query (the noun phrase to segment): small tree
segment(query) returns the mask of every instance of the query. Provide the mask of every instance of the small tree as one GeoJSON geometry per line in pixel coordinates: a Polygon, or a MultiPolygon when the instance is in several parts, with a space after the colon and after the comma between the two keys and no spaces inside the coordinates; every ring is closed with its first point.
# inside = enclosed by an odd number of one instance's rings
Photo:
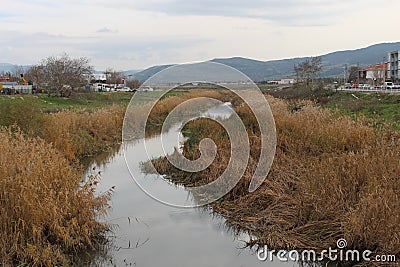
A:
{"type": "Polygon", "coordinates": [[[373,65],[372,71],[373,79],[376,84],[374,84],[375,86],[384,84],[384,83],[386,79],[386,69],[385,71],[384,67],[379,67],[379,65],[375,65],[374,67],[373,65]]]}
{"type": "Polygon", "coordinates": [[[322,61],[321,57],[312,57],[311,60],[308,59],[294,66],[294,70],[296,74],[297,80],[297,82],[302,82],[306,83],[307,86],[314,83],[314,80],[317,78],[318,74],[322,69],[322,61]]]}
{"type": "Polygon", "coordinates": [[[131,80],[127,80],[126,83],[127,86],[133,89],[136,89],[140,87],[141,86],[141,82],[139,80],[135,79],[131,80]]]}
{"type": "Polygon", "coordinates": [[[44,84],[44,71],[42,66],[40,65],[33,65],[26,71],[25,76],[27,80],[32,81],[32,83],[37,85],[39,86],[43,86],[44,84]]]}
{"type": "Polygon", "coordinates": [[[66,54],[61,55],[63,56],[57,57],[52,56],[42,60],[41,64],[37,67],[42,73],[43,79],[47,85],[51,87],[55,92],[61,96],[65,96],[65,88],[72,88],[72,89],[80,87],[86,84],[93,72],[93,67],[89,63],[89,59],[84,57],[72,59],[66,54]]]}
{"type": "Polygon", "coordinates": [[[124,77],[124,76],[123,72],[119,71],[117,71],[111,68],[107,68],[105,72],[104,72],[106,76],[106,82],[110,84],[117,84],[121,83],[121,82],[124,77]]]}
{"type": "Polygon", "coordinates": [[[14,81],[22,82],[21,81],[21,74],[25,74],[23,73],[25,72],[23,67],[21,66],[15,66],[13,69],[12,76],[14,81]]]}
{"type": "Polygon", "coordinates": [[[356,66],[351,66],[349,72],[349,76],[347,82],[349,82],[349,83],[358,81],[359,72],[359,68],[356,66]]]}

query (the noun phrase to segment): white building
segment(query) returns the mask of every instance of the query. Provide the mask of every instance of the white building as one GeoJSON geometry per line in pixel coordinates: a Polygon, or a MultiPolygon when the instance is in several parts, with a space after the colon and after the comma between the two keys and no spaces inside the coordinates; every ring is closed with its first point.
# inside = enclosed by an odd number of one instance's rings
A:
{"type": "Polygon", "coordinates": [[[381,84],[385,82],[388,68],[388,64],[387,63],[383,63],[383,64],[372,65],[365,68],[359,70],[359,77],[361,80],[363,82],[371,84],[375,84],[377,83],[381,84]]]}
{"type": "Polygon", "coordinates": [[[291,78],[283,78],[279,80],[271,80],[267,81],[267,84],[284,85],[288,85],[293,84],[295,83],[295,79],[291,78]]]}
{"type": "Polygon", "coordinates": [[[94,80],[96,81],[100,81],[105,83],[107,79],[106,74],[102,73],[100,74],[94,74],[92,75],[94,80]]]}
{"type": "Polygon", "coordinates": [[[0,91],[3,91],[4,94],[7,90],[10,90],[10,93],[15,94],[17,93],[28,94],[32,93],[32,90],[33,86],[31,85],[19,85],[18,83],[14,82],[1,82],[1,89],[0,91]]]}
{"type": "Polygon", "coordinates": [[[395,82],[395,83],[399,83],[400,69],[399,71],[400,60],[399,55],[400,51],[393,51],[395,52],[390,52],[388,55],[388,69],[387,78],[395,82]]]}
{"type": "Polygon", "coordinates": [[[285,85],[293,84],[295,83],[295,79],[291,78],[285,78],[281,79],[279,82],[278,80],[278,84],[285,85]]]}

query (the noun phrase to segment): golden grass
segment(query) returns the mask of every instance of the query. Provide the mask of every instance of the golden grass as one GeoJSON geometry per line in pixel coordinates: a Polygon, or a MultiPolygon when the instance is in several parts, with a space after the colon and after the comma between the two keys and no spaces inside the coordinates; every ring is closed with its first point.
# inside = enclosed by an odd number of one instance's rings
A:
{"type": "Polygon", "coordinates": [[[108,149],[120,142],[123,117],[125,107],[119,104],[90,111],[80,110],[65,110],[52,114],[45,114],[21,101],[21,112],[15,112],[1,123],[10,127],[0,129],[0,199],[1,203],[0,224],[0,265],[59,266],[72,264],[73,257],[83,251],[94,248],[97,242],[101,240],[108,226],[98,222],[99,217],[104,215],[109,207],[110,191],[100,197],[94,195],[98,177],[94,174],[82,182],[83,169],[78,160],[108,149]]]}
{"type": "MultiPolygon", "coordinates": [[[[219,201],[212,204],[214,210],[226,216],[231,226],[251,231],[258,237],[249,244],[267,244],[271,247],[299,249],[326,249],[330,246],[334,248],[338,238],[347,238],[350,248],[369,249],[377,253],[400,256],[400,176],[400,133],[392,130],[390,126],[378,129],[368,120],[361,118],[356,121],[347,116],[340,116],[306,101],[296,103],[296,108],[284,101],[267,96],[273,112],[277,129],[277,151],[271,171],[263,185],[256,192],[248,193],[248,188],[260,151],[260,140],[254,117],[246,106],[234,99],[235,109],[244,121],[249,133],[251,146],[251,156],[247,170],[242,179],[232,191],[219,201]]],[[[166,173],[174,181],[188,185],[203,184],[215,179],[222,173],[229,159],[229,139],[223,138],[225,130],[203,120],[197,120],[189,124],[189,138],[185,145],[184,153],[187,158],[198,158],[198,142],[205,137],[213,139],[218,148],[217,158],[208,169],[196,174],[178,171],[164,159],[154,160],[156,168],[162,173],[166,173]]]]}
{"type": "Polygon", "coordinates": [[[52,144],[58,149],[63,152],[68,159],[72,160],[78,158],[86,157],[107,149],[121,141],[121,130],[125,108],[124,106],[112,105],[114,106],[99,109],[93,112],[81,110],[66,110],[53,114],[47,115],[46,123],[44,123],[39,135],[52,144]]]}
{"type": "MultiPolygon", "coordinates": [[[[309,248],[324,249],[335,244],[338,238],[347,238],[350,248],[369,249],[381,254],[394,254],[400,257],[400,203],[399,199],[400,187],[400,133],[389,129],[377,129],[368,121],[362,118],[357,121],[322,109],[309,102],[301,102],[291,105],[284,101],[268,97],[276,121],[278,141],[275,160],[270,173],[263,185],[250,195],[247,190],[260,153],[260,140],[254,117],[246,106],[236,99],[232,100],[236,110],[247,126],[251,145],[251,156],[248,167],[243,178],[231,192],[218,202],[213,203],[214,210],[226,216],[230,225],[253,232],[258,238],[249,244],[265,244],[278,248],[309,248]]],[[[98,197],[94,197],[95,175],[85,183],[81,183],[81,169],[77,168],[76,160],[106,149],[120,141],[124,107],[114,106],[93,111],[70,110],[52,114],[24,114],[22,118],[8,121],[8,126],[14,122],[30,137],[10,128],[0,130],[0,199],[1,203],[0,224],[0,245],[1,261],[3,265],[29,264],[39,266],[67,265],[71,255],[80,250],[91,247],[107,226],[97,222],[98,216],[105,215],[109,194],[98,197]]],[[[196,159],[199,155],[198,142],[205,137],[212,138],[219,148],[216,159],[209,168],[199,173],[183,173],[173,168],[163,159],[154,162],[160,172],[169,174],[174,181],[188,185],[205,184],[215,179],[225,170],[230,154],[230,145],[226,133],[217,124],[205,119],[192,121],[185,129],[189,138],[184,147],[185,157],[196,159]]],[[[165,118],[174,107],[190,98],[203,96],[226,100],[232,96],[216,91],[201,90],[182,95],[165,98],[156,105],[149,119],[150,128],[159,130],[165,118]]]]}
{"type": "MultiPolygon", "coordinates": [[[[73,264],[72,259],[80,252],[94,248],[97,242],[101,240],[108,226],[98,221],[99,217],[106,214],[110,197],[110,191],[98,197],[94,194],[98,176],[93,174],[86,181],[82,181],[82,168],[79,160],[110,148],[121,142],[121,132],[125,109],[125,105],[115,105],[94,110],[70,109],[51,114],[42,113],[35,105],[22,100],[4,107],[4,112],[11,108],[12,112],[0,120],[0,125],[9,126],[0,129],[0,210],[0,265],[59,266],[73,264]]],[[[180,97],[169,97],[160,101],[155,108],[155,114],[150,123],[158,129],[156,119],[167,116],[169,111],[186,99],[197,96],[217,97],[221,94],[211,91],[196,91],[189,96],[185,94],[180,97]]]]}
{"type": "Polygon", "coordinates": [[[33,137],[28,137],[17,130],[13,131],[1,127],[0,132],[0,203],[0,250],[1,264],[5,266],[20,264],[28,264],[34,266],[51,266],[68,264],[70,259],[68,255],[84,249],[93,248],[94,242],[100,238],[101,234],[107,226],[97,221],[98,217],[105,214],[108,206],[107,202],[110,196],[108,193],[98,197],[94,195],[96,176],[91,176],[86,182],[82,182],[81,170],[70,164],[63,154],[42,139],[33,137]]]}
{"type": "Polygon", "coordinates": [[[164,121],[173,109],[182,103],[190,99],[204,97],[222,100],[230,96],[230,94],[226,91],[216,90],[198,89],[194,89],[179,96],[170,96],[157,101],[156,103],[144,103],[141,105],[135,105],[131,104],[126,111],[126,119],[124,123],[125,133],[127,135],[124,137],[128,139],[133,138],[142,138],[142,132],[137,130],[146,127],[146,136],[151,136],[160,132],[164,121]],[[151,109],[151,112],[148,118],[145,117],[147,109],[151,109]]]}

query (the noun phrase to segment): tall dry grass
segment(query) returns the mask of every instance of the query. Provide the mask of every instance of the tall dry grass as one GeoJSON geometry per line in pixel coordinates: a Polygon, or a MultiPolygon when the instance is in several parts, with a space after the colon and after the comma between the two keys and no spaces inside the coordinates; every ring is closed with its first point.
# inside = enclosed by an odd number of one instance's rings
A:
{"type": "Polygon", "coordinates": [[[64,154],[42,139],[35,137],[28,137],[16,129],[0,128],[0,203],[0,264],[4,266],[16,265],[43,266],[60,266],[70,264],[70,255],[82,250],[93,248],[96,241],[101,239],[101,235],[108,226],[98,222],[98,218],[106,213],[108,207],[107,203],[110,197],[108,193],[101,196],[94,196],[96,180],[94,175],[83,184],[81,170],[70,164],[64,154]]]}
{"type": "MultiPolygon", "coordinates": [[[[98,222],[99,217],[106,214],[110,197],[109,193],[99,196],[94,194],[98,176],[92,176],[86,181],[82,181],[82,170],[79,160],[110,148],[121,142],[121,132],[125,109],[125,105],[114,105],[94,110],[70,109],[51,114],[42,113],[34,101],[30,102],[20,99],[0,106],[0,111],[5,114],[0,120],[0,124],[9,128],[0,128],[0,210],[0,265],[56,266],[73,265],[72,260],[79,252],[92,249],[101,238],[108,225],[98,222]]],[[[171,110],[186,99],[199,96],[219,97],[219,93],[208,91],[195,91],[190,94],[185,94],[180,97],[169,97],[160,101],[155,108],[155,114],[149,124],[158,128],[157,120],[168,115],[164,110],[171,110]]]]}
{"type": "Polygon", "coordinates": [[[75,110],[66,110],[53,114],[46,115],[46,121],[42,126],[39,136],[51,143],[58,149],[63,152],[66,157],[71,160],[77,158],[81,158],[93,155],[101,151],[106,150],[113,146],[117,143],[121,141],[121,132],[123,119],[125,110],[125,106],[114,105],[113,106],[102,108],[95,111],[75,110]]]}
{"type": "MultiPolygon", "coordinates": [[[[261,144],[255,120],[249,109],[239,101],[233,101],[236,111],[246,124],[251,144],[251,155],[247,169],[242,179],[232,191],[219,201],[212,204],[214,210],[226,216],[230,225],[242,229],[247,229],[258,237],[249,244],[267,244],[271,247],[282,249],[326,249],[330,246],[334,248],[338,238],[347,238],[349,248],[373,250],[377,254],[394,254],[400,257],[400,176],[400,133],[388,127],[378,129],[368,120],[360,118],[356,121],[348,116],[342,116],[306,101],[296,103],[296,108],[284,101],[268,97],[275,119],[277,131],[277,149],[273,166],[266,180],[258,190],[248,194],[248,187],[257,163],[261,144]]],[[[173,167],[164,159],[154,160],[156,168],[162,173],[168,174],[171,179],[186,185],[203,184],[215,179],[222,173],[230,157],[228,139],[224,137],[224,130],[203,120],[191,122],[188,128],[189,139],[185,144],[184,155],[189,158],[199,157],[198,142],[205,137],[213,139],[219,149],[216,159],[208,169],[196,174],[182,172],[173,167]]]]}
{"type": "MultiPolygon", "coordinates": [[[[151,136],[161,132],[164,121],[173,109],[184,102],[190,99],[204,97],[217,99],[222,101],[230,96],[228,92],[220,90],[194,89],[177,96],[168,96],[159,100],[155,103],[147,101],[141,105],[137,105],[131,104],[126,111],[126,119],[124,122],[124,128],[126,136],[123,137],[127,139],[142,138],[142,131],[137,130],[145,127],[146,131],[146,136],[151,136]],[[148,109],[152,109],[149,117],[146,117],[148,109]]],[[[146,96],[146,93],[141,93],[145,96],[146,96]]]]}
{"type": "Polygon", "coordinates": [[[121,141],[121,132],[123,119],[126,107],[124,104],[106,106],[95,110],[73,109],[68,109],[53,113],[45,113],[41,111],[38,99],[30,98],[16,97],[12,99],[0,99],[0,126],[16,126],[23,132],[30,136],[38,136],[52,144],[66,155],[68,159],[79,158],[91,155],[108,148],[121,141]]]}
{"type": "Polygon", "coordinates": [[[102,236],[108,227],[97,220],[106,213],[108,207],[109,193],[97,197],[94,193],[98,177],[92,176],[86,181],[82,181],[83,170],[80,166],[80,159],[108,149],[121,141],[122,124],[125,107],[120,104],[89,111],[83,110],[65,110],[52,114],[42,113],[35,103],[21,99],[16,99],[0,107],[4,114],[0,120],[0,124],[9,127],[0,129],[0,234],[0,265],[9,266],[56,266],[71,265],[74,255],[86,250],[94,248],[97,242],[102,241],[102,236]]]}

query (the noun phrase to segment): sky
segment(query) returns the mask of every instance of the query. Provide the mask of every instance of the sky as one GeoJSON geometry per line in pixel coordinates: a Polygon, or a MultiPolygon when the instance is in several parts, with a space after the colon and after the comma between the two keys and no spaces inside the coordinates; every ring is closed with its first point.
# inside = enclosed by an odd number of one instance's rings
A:
{"type": "Polygon", "coordinates": [[[251,0],[110,0],[2,0],[0,12],[0,62],[21,65],[35,64],[49,56],[57,56],[66,53],[72,57],[87,57],[97,70],[112,68],[116,70],[144,69],[154,65],[195,62],[212,59],[238,56],[261,60],[268,60],[319,55],[340,50],[356,49],[383,42],[399,42],[400,38],[398,32],[400,1],[396,0],[251,0]]]}

